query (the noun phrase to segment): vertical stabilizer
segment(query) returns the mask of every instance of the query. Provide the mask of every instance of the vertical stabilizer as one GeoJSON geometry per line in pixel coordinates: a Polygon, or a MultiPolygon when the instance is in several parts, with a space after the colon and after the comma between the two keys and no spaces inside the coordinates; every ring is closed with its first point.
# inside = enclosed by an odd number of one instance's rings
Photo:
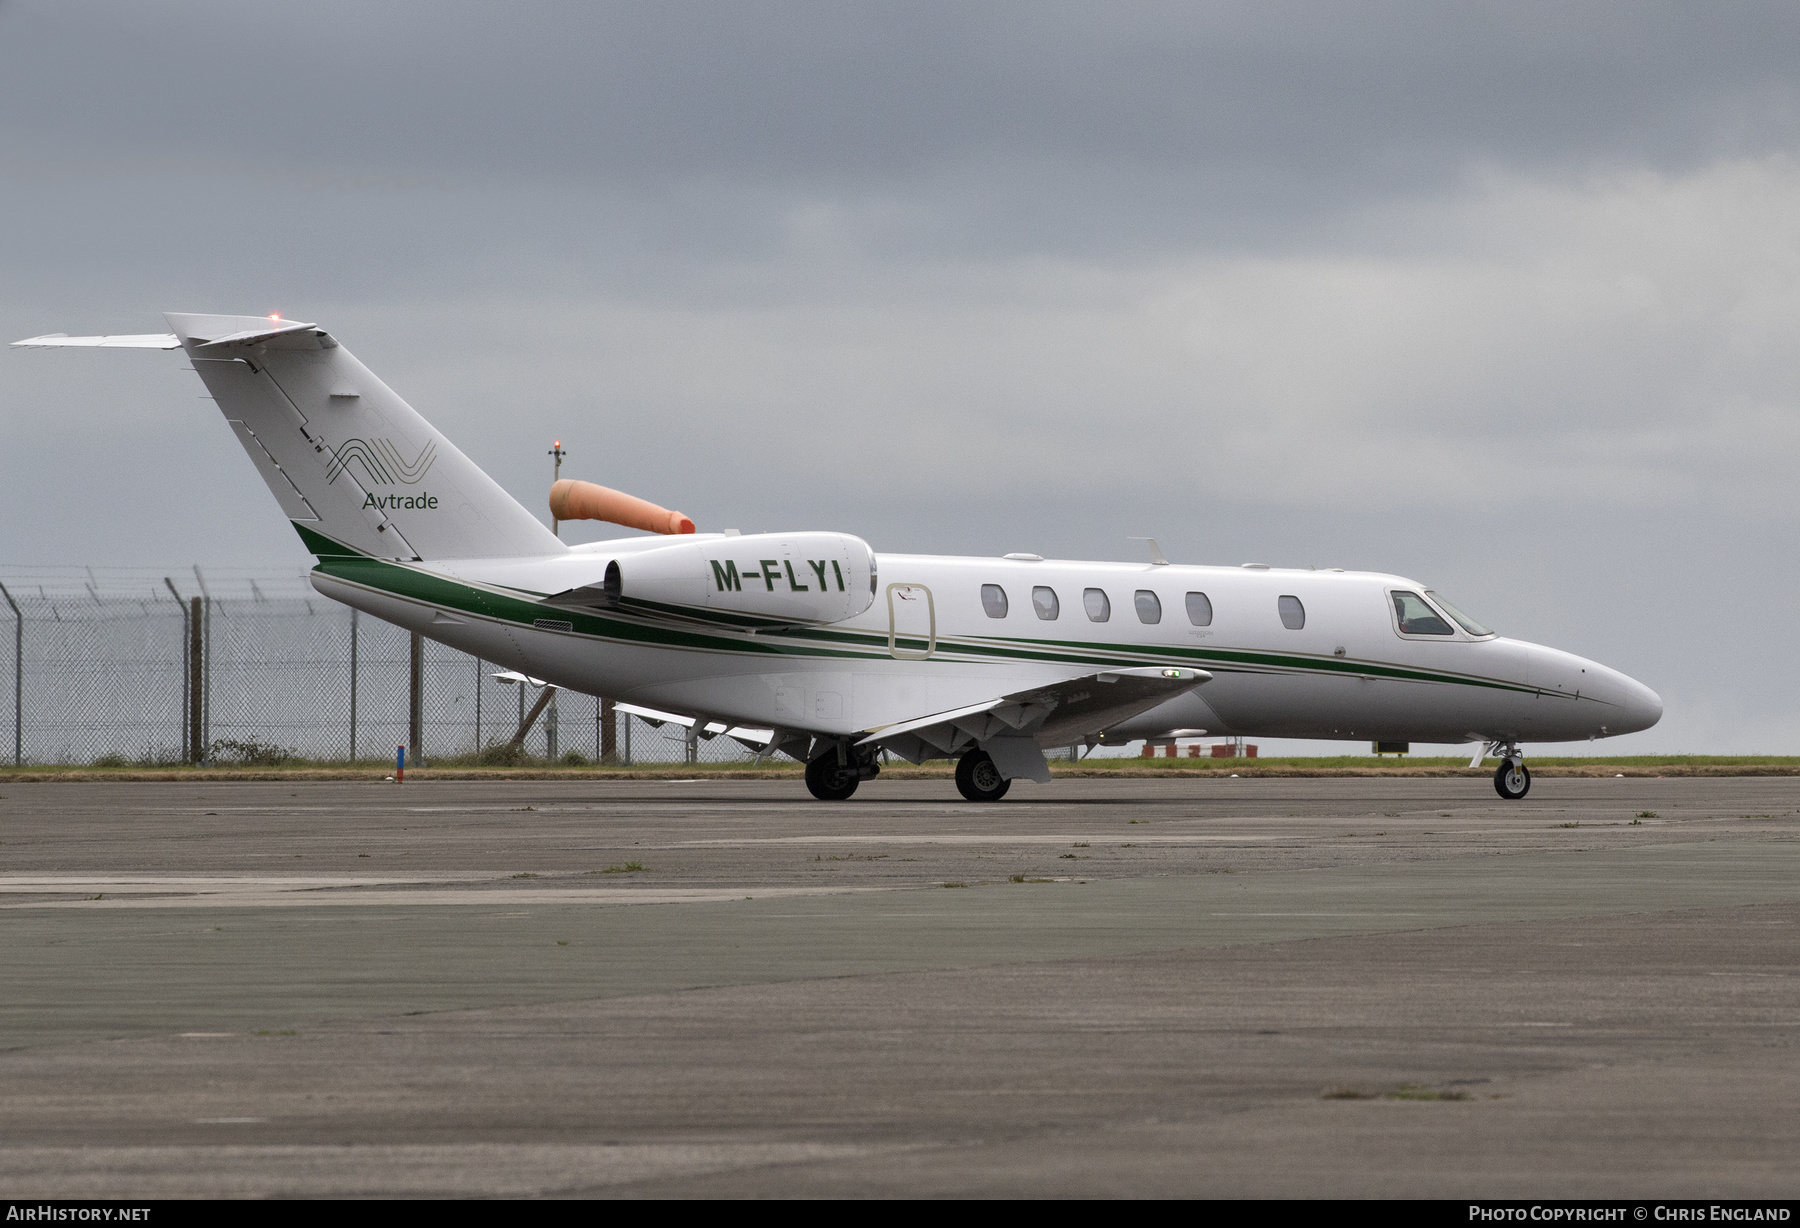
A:
{"type": "Polygon", "coordinates": [[[359,553],[378,557],[436,559],[559,554],[567,549],[551,532],[320,327],[262,317],[168,314],[165,318],[276,499],[315,553],[359,553]]]}

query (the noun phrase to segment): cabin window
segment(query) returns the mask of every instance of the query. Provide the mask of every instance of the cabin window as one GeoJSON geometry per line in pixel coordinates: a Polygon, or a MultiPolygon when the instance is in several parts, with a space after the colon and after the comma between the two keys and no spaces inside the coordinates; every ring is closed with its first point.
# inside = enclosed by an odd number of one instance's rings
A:
{"type": "Polygon", "coordinates": [[[1465,614],[1434,591],[1428,589],[1425,594],[1442,610],[1450,615],[1470,636],[1481,637],[1495,635],[1493,631],[1465,614]]]}
{"type": "Polygon", "coordinates": [[[1193,626],[1208,626],[1212,623],[1213,613],[1212,606],[1207,595],[1200,592],[1188,592],[1185,597],[1187,615],[1193,626]]]}
{"type": "Polygon", "coordinates": [[[1147,590],[1137,590],[1134,595],[1134,604],[1137,615],[1143,624],[1159,624],[1162,614],[1160,600],[1154,592],[1147,590]]]}
{"type": "Polygon", "coordinates": [[[1084,607],[1089,620],[1095,622],[1107,622],[1110,617],[1110,602],[1105,592],[1097,588],[1086,588],[1083,594],[1084,607]]]}
{"type": "Polygon", "coordinates": [[[1401,634],[1448,636],[1455,634],[1453,628],[1416,593],[1395,590],[1391,595],[1401,634]]]}
{"type": "Polygon", "coordinates": [[[983,609],[990,618],[1001,619],[1007,616],[1009,608],[1008,598],[1003,588],[996,584],[985,584],[981,586],[980,592],[983,609]]]}
{"type": "Polygon", "coordinates": [[[1288,630],[1301,630],[1305,624],[1305,612],[1303,604],[1297,596],[1283,595],[1278,598],[1278,609],[1282,623],[1288,630]]]}
{"type": "Polygon", "coordinates": [[[1045,586],[1034,586],[1032,590],[1033,609],[1041,620],[1056,620],[1059,616],[1059,604],[1057,596],[1052,588],[1045,586]]]}

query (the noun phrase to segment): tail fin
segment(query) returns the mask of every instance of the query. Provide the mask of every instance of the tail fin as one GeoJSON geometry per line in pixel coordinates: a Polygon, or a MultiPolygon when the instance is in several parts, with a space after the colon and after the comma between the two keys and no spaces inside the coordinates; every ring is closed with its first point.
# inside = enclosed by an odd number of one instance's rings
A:
{"type": "Polygon", "coordinates": [[[567,548],[542,524],[325,331],[312,325],[259,317],[166,314],[165,319],[284,511],[314,553],[429,559],[559,554],[567,548]]]}

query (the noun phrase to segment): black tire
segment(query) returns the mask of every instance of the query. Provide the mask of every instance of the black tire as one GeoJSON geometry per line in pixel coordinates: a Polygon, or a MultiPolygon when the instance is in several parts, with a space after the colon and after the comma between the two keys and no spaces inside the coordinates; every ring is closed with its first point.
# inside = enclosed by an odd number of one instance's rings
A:
{"type": "Polygon", "coordinates": [[[1002,777],[987,753],[978,749],[969,751],[961,757],[956,768],[955,779],[959,791],[964,798],[973,802],[992,802],[1002,799],[1010,788],[1010,781],[1002,777]]]}
{"type": "Polygon", "coordinates": [[[1518,800],[1526,796],[1530,788],[1530,774],[1528,768],[1521,762],[1514,764],[1504,760],[1495,772],[1494,781],[1496,790],[1500,797],[1509,800],[1518,800]]]}
{"type": "Polygon", "coordinates": [[[808,762],[805,771],[805,779],[808,789],[816,799],[823,801],[845,801],[855,793],[860,782],[857,769],[838,766],[835,753],[829,752],[808,762]]]}

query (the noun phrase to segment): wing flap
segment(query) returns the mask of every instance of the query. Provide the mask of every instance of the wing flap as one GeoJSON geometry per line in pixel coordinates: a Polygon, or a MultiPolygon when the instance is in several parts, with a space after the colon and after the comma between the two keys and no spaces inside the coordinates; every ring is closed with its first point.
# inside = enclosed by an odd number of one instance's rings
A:
{"type": "Polygon", "coordinates": [[[754,743],[757,747],[772,746],[777,739],[777,731],[772,729],[732,726],[722,721],[708,721],[703,719],[621,702],[613,704],[616,711],[634,715],[656,726],[674,724],[689,732],[692,737],[709,739],[722,734],[744,744],[754,743]]]}
{"type": "Polygon", "coordinates": [[[1103,732],[1109,726],[1150,709],[1210,680],[1212,674],[1183,665],[1103,671],[878,728],[868,733],[858,745],[881,745],[916,763],[927,755],[926,748],[950,755],[969,745],[999,744],[1010,750],[1021,740],[1052,746],[1076,742],[1103,732]]]}

